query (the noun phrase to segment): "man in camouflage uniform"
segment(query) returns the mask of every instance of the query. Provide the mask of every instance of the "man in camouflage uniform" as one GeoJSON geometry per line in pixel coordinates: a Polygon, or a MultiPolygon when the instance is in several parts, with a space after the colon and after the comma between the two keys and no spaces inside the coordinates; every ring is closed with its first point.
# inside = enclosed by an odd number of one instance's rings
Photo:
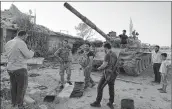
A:
{"type": "Polygon", "coordinates": [[[59,60],[60,64],[60,74],[59,72],[61,79],[61,85],[60,87],[61,89],[64,88],[64,73],[66,70],[67,76],[67,84],[68,82],[71,86],[73,84],[70,82],[71,74],[71,61],[72,61],[71,57],[72,59],[71,54],[71,49],[69,45],[68,46],[68,41],[66,40],[63,41],[63,46],[57,50],[54,54],[59,60]]]}
{"type": "Polygon", "coordinates": [[[111,108],[113,108],[114,96],[114,83],[116,78],[118,74],[116,71],[116,69],[117,57],[115,53],[111,51],[111,45],[109,43],[105,43],[107,44],[104,44],[105,53],[106,53],[103,64],[98,68],[98,70],[102,70],[103,72],[103,74],[98,85],[97,92],[97,96],[96,101],[90,104],[93,107],[99,107],[101,106],[100,103],[102,99],[103,93],[104,86],[105,87],[108,83],[109,89],[109,97],[110,95],[109,102],[106,104],[111,108]]]}
{"type": "Polygon", "coordinates": [[[82,67],[84,72],[85,80],[85,85],[84,89],[88,88],[86,87],[91,87],[95,86],[95,84],[91,77],[92,65],[93,60],[94,56],[94,54],[91,50],[90,52],[90,45],[91,47],[90,43],[85,43],[84,47],[85,45],[84,52],[83,51],[82,55],[79,60],[79,63],[82,67]]]}

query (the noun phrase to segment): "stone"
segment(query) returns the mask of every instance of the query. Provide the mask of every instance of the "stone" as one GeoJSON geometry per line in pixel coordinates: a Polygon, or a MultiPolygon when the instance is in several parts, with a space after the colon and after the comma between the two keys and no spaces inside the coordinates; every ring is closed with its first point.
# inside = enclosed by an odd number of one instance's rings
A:
{"type": "Polygon", "coordinates": [[[127,89],[122,89],[122,91],[127,91],[127,89]]]}
{"type": "Polygon", "coordinates": [[[42,109],[48,109],[46,105],[40,105],[39,108],[42,109]]]}
{"type": "Polygon", "coordinates": [[[40,74],[33,73],[28,75],[30,76],[28,77],[33,77],[40,76],[40,74]]]}
{"type": "Polygon", "coordinates": [[[134,88],[129,88],[129,90],[134,90],[134,88]]]}
{"type": "Polygon", "coordinates": [[[11,93],[10,89],[6,88],[5,88],[1,90],[1,96],[6,100],[11,100],[11,93]]]}
{"type": "Polygon", "coordinates": [[[9,78],[4,78],[6,77],[2,78],[2,82],[9,81],[9,78]]]}
{"type": "Polygon", "coordinates": [[[141,95],[140,98],[143,98],[141,95]]]}
{"type": "Polygon", "coordinates": [[[151,101],[156,101],[156,98],[155,97],[151,97],[151,101]]]}
{"type": "Polygon", "coordinates": [[[36,93],[37,92],[39,92],[39,90],[35,89],[33,89],[28,93],[32,95],[36,93]]]}
{"type": "Polygon", "coordinates": [[[139,91],[141,91],[141,89],[136,89],[139,91]]]}
{"type": "Polygon", "coordinates": [[[24,101],[28,104],[34,104],[35,102],[35,100],[34,100],[30,97],[26,95],[24,98],[24,101]]]}
{"type": "Polygon", "coordinates": [[[4,72],[6,69],[6,67],[2,66],[1,67],[1,72],[4,72]]]}

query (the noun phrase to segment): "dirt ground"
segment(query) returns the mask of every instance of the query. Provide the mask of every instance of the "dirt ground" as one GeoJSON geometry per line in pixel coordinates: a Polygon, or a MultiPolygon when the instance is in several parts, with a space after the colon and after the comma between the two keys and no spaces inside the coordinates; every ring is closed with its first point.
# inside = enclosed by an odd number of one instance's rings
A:
{"type": "MultiPolygon", "coordinates": [[[[97,92],[96,93],[97,84],[95,87],[87,89],[82,97],[78,98],[72,98],[61,100],[55,100],[55,101],[51,103],[43,102],[43,100],[47,93],[54,89],[58,86],[59,79],[59,68],[58,64],[51,62],[45,62],[44,65],[38,66],[34,68],[32,67],[28,72],[29,78],[29,82],[26,95],[27,96],[31,97],[36,102],[34,103],[28,104],[30,103],[25,103],[27,107],[27,109],[95,109],[89,106],[89,104],[93,102],[95,100],[97,92]]],[[[119,80],[120,79],[116,80],[115,85],[115,101],[114,105],[115,109],[120,109],[121,104],[121,100],[126,98],[130,98],[134,100],[135,109],[170,109],[171,105],[171,74],[169,77],[169,83],[166,94],[159,93],[157,89],[161,87],[161,85],[157,84],[152,84],[151,82],[153,79],[153,72],[152,67],[150,67],[139,76],[137,77],[128,76],[124,74],[119,74],[118,78],[131,81],[134,81],[138,83],[143,83],[141,84],[136,84],[119,80]]],[[[1,94],[2,102],[1,109],[10,109],[10,104],[9,87],[10,89],[9,78],[8,73],[4,71],[1,75],[1,89],[5,89],[5,91],[2,91],[1,94]]],[[[79,65],[75,64],[73,64],[72,69],[72,75],[71,80],[74,81],[78,79],[78,78],[83,79],[83,75],[82,74],[78,76],[78,73],[79,65]]],[[[101,103],[102,107],[99,109],[110,109],[105,105],[108,101],[109,96],[108,91],[108,87],[107,85],[104,89],[103,98],[101,103]]],[[[101,76],[101,72],[92,72],[92,77],[94,81],[98,84],[98,82],[101,76]]]]}

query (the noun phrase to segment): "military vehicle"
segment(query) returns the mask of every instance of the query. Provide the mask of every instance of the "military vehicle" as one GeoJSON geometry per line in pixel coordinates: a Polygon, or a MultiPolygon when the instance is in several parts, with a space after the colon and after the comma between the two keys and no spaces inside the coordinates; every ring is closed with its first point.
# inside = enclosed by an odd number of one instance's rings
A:
{"type": "MultiPolygon", "coordinates": [[[[131,76],[137,76],[143,72],[148,67],[151,65],[151,54],[149,50],[149,47],[142,47],[142,44],[140,40],[138,40],[136,36],[139,35],[134,32],[133,31],[133,36],[130,36],[129,39],[128,47],[124,48],[113,48],[112,50],[117,54],[119,62],[118,67],[118,71],[123,71],[127,74],[131,76]]],[[[87,18],[80,13],[74,8],[69,4],[67,2],[63,4],[65,7],[79,18],[85,23],[97,32],[106,39],[107,42],[111,43],[112,47],[120,41],[120,38],[118,37],[111,37],[111,34],[113,34],[113,32],[109,32],[109,34],[104,33],[101,29],[100,29],[92,22],[87,18]]],[[[104,55],[105,55],[103,49],[99,48],[97,50],[96,57],[93,62],[93,70],[94,70],[102,64],[104,55]]]]}

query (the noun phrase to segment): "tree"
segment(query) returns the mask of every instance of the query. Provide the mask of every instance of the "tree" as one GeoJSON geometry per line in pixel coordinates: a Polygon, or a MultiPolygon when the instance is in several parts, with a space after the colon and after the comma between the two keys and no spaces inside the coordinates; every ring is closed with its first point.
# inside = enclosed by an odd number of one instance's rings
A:
{"type": "Polygon", "coordinates": [[[92,46],[97,47],[102,47],[103,46],[103,42],[99,40],[96,40],[91,42],[92,46]]]}
{"type": "Polygon", "coordinates": [[[95,33],[91,27],[90,27],[85,23],[79,23],[78,26],[75,26],[76,32],[77,30],[77,35],[81,36],[84,40],[88,40],[89,38],[95,34],[95,33]]]}
{"type": "Polygon", "coordinates": [[[46,34],[48,33],[44,31],[38,32],[35,28],[36,25],[32,23],[29,15],[22,14],[21,13],[19,17],[18,15],[14,21],[15,24],[17,24],[19,30],[25,30],[29,35],[26,41],[26,43],[28,47],[29,48],[30,48],[34,49],[35,53],[35,57],[47,57],[48,51],[48,44],[47,37],[51,36],[48,34],[46,34]]]}
{"type": "Polygon", "coordinates": [[[15,25],[16,23],[19,28],[19,30],[22,30],[29,31],[33,30],[34,24],[32,23],[31,22],[30,16],[28,15],[22,15],[22,13],[19,17],[18,15],[14,21],[15,25]]]}

